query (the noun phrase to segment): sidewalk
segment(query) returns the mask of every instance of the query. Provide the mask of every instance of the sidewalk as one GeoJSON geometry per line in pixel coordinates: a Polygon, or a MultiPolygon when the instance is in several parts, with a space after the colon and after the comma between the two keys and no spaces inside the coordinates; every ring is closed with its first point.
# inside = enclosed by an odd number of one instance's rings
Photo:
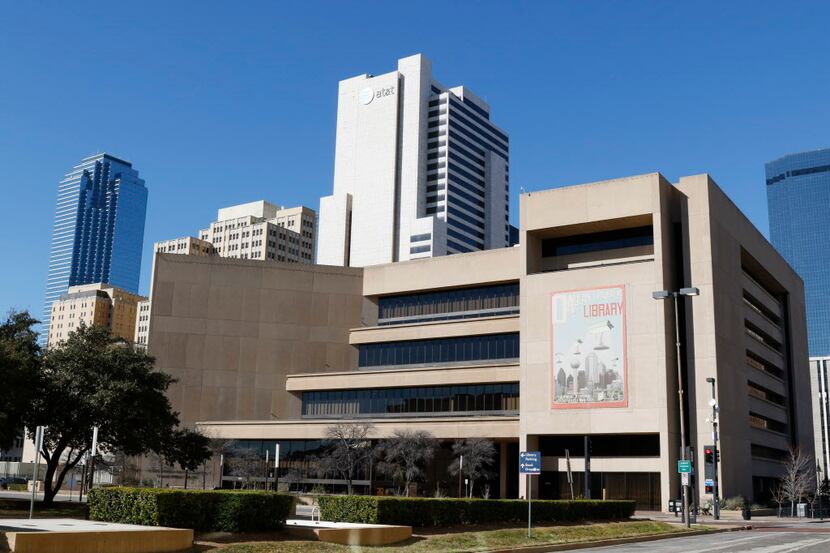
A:
{"type": "MultiPolygon", "coordinates": [[[[826,525],[830,528],[830,518],[819,519],[790,517],[764,516],[754,516],[749,520],[743,520],[742,516],[740,511],[721,511],[720,520],[716,520],[710,515],[698,515],[696,524],[717,527],[743,527],[747,526],[758,527],[805,527],[815,525],[826,525]]],[[[675,514],[652,511],[636,511],[633,519],[649,519],[664,522],[681,524],[681,517],[675,514]]]]}

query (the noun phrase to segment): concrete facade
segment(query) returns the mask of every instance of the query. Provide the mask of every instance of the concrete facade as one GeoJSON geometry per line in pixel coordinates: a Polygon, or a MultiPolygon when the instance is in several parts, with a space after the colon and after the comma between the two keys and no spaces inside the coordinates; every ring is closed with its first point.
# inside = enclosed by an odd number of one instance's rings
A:
{"type": "Polygon", "coordinates": [[[158,254],[155,260],[149,345],[149,353],[156,358],[157,367],[179,379],[168,392],[185,425],[201,420],[282,420],[290,415],[292,397],[283,387],[288,374],[322,372],[334,367],[355,366],[356,352],[348,343],[348,329],[360,324],[363,306],[361,291],[362,275],[360,269],[265,263],[251,261],[158,254]]]}
{"type": "MultiPolygon", "coordinates": [[[[172,392],[175,406],[212,435],[266,450],[278,442],[292,471],[299,466],[293,447],[317,447],[329,425],[346,420],[372,420],[378,440],[401,428],[427,430],[446,444],[466,437],[486,437],[495,441],[499,452],[496,497],[517,497],[527,493],[516,462],[519,450],[541,450],[543,462],[534,497],[570,497],[565,485],[566,451],[578,481],[581,477],[584,437],[591,438],[591,497],[630,497],[643,508],[662,509],[678,494],[679,418],[674,312],[671,302],[654,301],[651,292],[696,286],[701,294],[679,303],[686,433],[699,474],[703,468],[703,445],[711,443],[710,376],[720,405],[721,495],[763,499],[782,467],[790,443],[813,452],[803,286],[798,276],[706,174],[683,178],[675,185],[657,173],[525,194],[521,199],[521,246],[372,266],[359,271],[326,267],[302,268],[314,276],[313,293],[325,293],[348,280],[349,312],[332,331],[332,353],[323,358],[319,344],[306,350],[305,324],[288,318],[279,326],[280,336],[293,335],[283,354],[299,362],[270,372],[272,378],[241,378],[239,352],[260,351],[276,336],[259,321],[266,286],[293,289],[294,274],[274,273],[270,280],[259,271],[287,271],[250,262],[194,258],[182,262],[160,255],[154,277],[151,350],[163,368],[182,380],[172,392]],[[154,306],[162,297],[167,307],[160,314],[154,306]],[[318,272],[339,275],[319,282],[318,272]]],[[[436,487],[448,485],[439,467],[433,475],[436,487]]],[[[697,496],[705,499],[702,477],[694,483],[697,496]]],[[[279,304],[295,316],[299,305],[279,304]]],[[[279,357],[265,357],[264,367],[272,367],[279,357]]]]}

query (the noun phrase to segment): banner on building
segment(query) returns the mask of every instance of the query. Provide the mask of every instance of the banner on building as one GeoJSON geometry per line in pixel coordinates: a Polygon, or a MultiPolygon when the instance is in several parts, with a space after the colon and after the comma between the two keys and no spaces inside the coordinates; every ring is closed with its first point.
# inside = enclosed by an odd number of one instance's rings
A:
{"type": "Polygon", "coordinates": [[[552,408],[578,408],[627,407],[626,311],[625,290],[622,285],[600,288],[557,292],[551,293],[552,408]]]}

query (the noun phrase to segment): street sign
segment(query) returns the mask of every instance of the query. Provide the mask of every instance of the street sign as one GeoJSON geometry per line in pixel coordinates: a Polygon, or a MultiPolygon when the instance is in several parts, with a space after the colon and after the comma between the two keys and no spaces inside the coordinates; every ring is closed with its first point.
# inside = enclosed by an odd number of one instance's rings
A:
{"type": "Polygon", "coordinates": [[[714,485],[714,480],[712,479],[705,479],[704,485],[706,486],[713,487],[714,485]]]}
{"type": "Polygon", "coordinates": [[[677,460],[677,473],[692,473],[692,467],[691,460],[677,460]]]}
{"type": "Polygon", "coordinates": [[[690,473],[686,472],[682,472],[681,475],[681,482],[683,486],[689,486],[690,484],[690,473]]]}
{"type": "Polygon", "coordinates": [[[538,451],[533,451],[531,452],[520,452],[519,466],[521,474],[533,474],[537,475],[541,473],[541,453],[538,451]]]}

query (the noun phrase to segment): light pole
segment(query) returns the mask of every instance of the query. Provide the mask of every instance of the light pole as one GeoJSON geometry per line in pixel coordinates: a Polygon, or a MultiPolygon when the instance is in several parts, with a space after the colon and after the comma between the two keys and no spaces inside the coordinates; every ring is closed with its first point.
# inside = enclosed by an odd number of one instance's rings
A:
{"type": "Polygon", "coordinates": [[[818,498],[819,505],[820,519],[824,520],[823,519],[822,496],[822,484],[821,477],[822,471],[821,466],[819,460],[816,463],[816,494],[818,498]]]}
{"type": "Polygon", "coordinates": [[[711,421],[713,426],[712,436],[714,445],[713,460],[713,514],[715,520],[719,520],[720,513],[719,500],[719,474],[718,470],[719,460],[719,454],[718,413],[719,409],[716,398],[715,377],[709,377],[705,380],[711,384],[711,388],[712,396],[709,403],[712,408],[712,417],[711,421]]]}
{"type": "MultiPolygon", "coordinates": [[[[673,299],[675,324],[677,367],[679,411],[680,436],[681,440],[681,460],[686,461],[685,415],[684,417],[683,383],[682,378],[681,347],[679,327],[678,298],[682,296],[695,296],[699,295],[699,288],[688,287],[675,291],[665,290],[653,292],[653,298],[657,300],[673,299]]],[[[688,492],[686,485],[681,485],[682,490],[683,514],[686,528],[690,527],[688,492]]]]}

